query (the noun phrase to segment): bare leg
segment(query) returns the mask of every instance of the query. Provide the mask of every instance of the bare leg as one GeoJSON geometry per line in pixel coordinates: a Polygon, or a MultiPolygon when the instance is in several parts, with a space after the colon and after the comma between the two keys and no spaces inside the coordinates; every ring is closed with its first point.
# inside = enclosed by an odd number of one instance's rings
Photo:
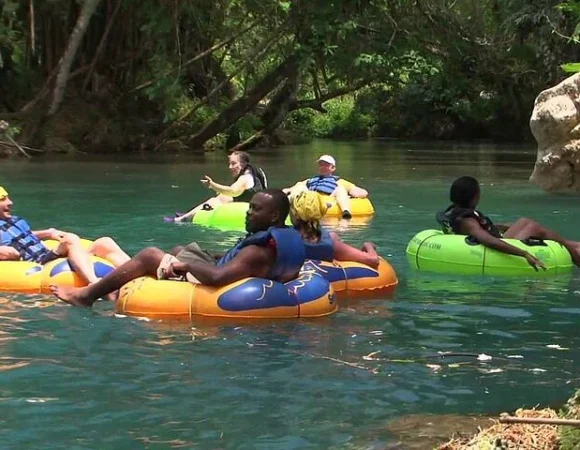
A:
{"type": "Polygon", "coordinates": [[[109,237],[101,237],[95,241],[89,251],[89,253],[101,258],[106,259],[112,263],[116,267],[117,267],[127,262],[131,259],[129,255],[127,255],[113,239],[109,237]]]}
{"type": "Polygon", "coordinates": [[[347,191],[343,186],[338,186],[331,195],[336,198],[336,200],[343,213],[344,218],[350,218],[350,211],[351,205],[349,196],[347,191]],[[349,214],[344,214],[346,211],[349,214]]]}
{"type": "Polygon", "coordinates": [[[179,216],[174,219],[175,222],[185,222],[190,221],[199,210],[203,209],[204,205],[208,205],[214,208],[222,204],[229,203],[234,200],[230,197],[226,196],[222,194],[220,194],[215,197],[213,197],[198,205],[183,215],[179,216]]]}
{"type": "Polygon", "coordinates": [[[173,248],[168,252],[172,255],[175,256],[179,253],[179,252],[185,248],[185,246],[177,246],[173,248]]]}
{"type": "Polygon", "coordinates": [[[70,233],[66,233],[60,242],[57,248],[57,254],[61,256],[66,257],[73,268],[87,283],[95,283],[98,279],[95,273],[93,263],[90,257],[91,255],[83,248],[77,235],[70,233]]]}
{"type": "Polygon", "coordinates": [[[127,262],[116,269],[97,282],[88,286],[79,288],[74,287],[54,286],[50,287],[53,294],[62,300],[75,306],[91,307],[96,300],[110,293],[118,290],[127,283],[139,277],[148,275],[152,276],[156,276],[158,267],[166,252],[154,247],[150,247],[143,250],[127,262]]]}
{"type": "Polygon", "coordinates": [[[560,243],[567,249],[571,256],[573,261],[576,265],[580,266],[580,242],[565,239],[555,232],[528,218],[520,218],[510,226],[504,234],[504,237],[515,239],[526,239],[530,237],[535,237],[547,240],[553,240],[560,243]]]}

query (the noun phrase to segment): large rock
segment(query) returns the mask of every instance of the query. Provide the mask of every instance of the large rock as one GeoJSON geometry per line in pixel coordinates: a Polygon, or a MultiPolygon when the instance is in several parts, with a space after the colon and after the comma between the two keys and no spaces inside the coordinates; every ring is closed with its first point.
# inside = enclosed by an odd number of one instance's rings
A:
{"type": "Polygon", "coordinates": [[[537,159],[530,181],[548,191],[557,192],[580,192],[580,73],[568,78],[557,85],[540,93],[536,98],[530,122],[530,128],[538,144],[537,159]]]}

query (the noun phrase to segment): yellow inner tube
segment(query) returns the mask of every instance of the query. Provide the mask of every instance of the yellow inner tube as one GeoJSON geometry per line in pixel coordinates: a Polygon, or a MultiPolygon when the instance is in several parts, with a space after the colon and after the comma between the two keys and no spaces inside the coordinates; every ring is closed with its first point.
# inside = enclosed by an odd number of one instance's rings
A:
{"type": "MultiPolygon", "coordinates": [[[[354,216],[369,216],[374,214],[375,212],[374,208],[371,202],[368,198],[350,198],[351,208],[350,213],[354,216]]],[[[339,217],[342,215],[342,211],[338,205],[335,198],[331,196],[318,193],[322,196],[324,201],[331,204],[325,216],[326,217],[339,217]]]]}

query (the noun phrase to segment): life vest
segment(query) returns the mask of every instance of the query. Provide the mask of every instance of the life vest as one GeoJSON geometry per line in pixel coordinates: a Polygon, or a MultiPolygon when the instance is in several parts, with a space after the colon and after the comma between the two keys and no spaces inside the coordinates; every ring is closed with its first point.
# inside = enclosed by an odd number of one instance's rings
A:
{"type": "Polygon", "coordinates": [[[304,241],[305,251],[305,258],[308,259],[322,261],[334,261],[334,243],[331,236],[329,231],[323,229],[321,232],[321,236],[318,242],[314,243],[312,242],[304,241]]]}
{"type": "Polygon", "coordinates": [[[24,219],[15,216],[10,219],[4,220],[0,220],[0,245],[13,247],[19,252],[22,260],[42,263],[43,260],[50,252],[44,245],[32,232],[29,225],[24,219]]]}
{"type": "Polygon", "coordinates": [[[277,281],[287,281],[295,277],[305,261],[305,250],[301,236],[294,228],[288,227],[271,227],[266,231],[261,231],[250,235],[244,238],[239,240],[237,244],[218,260],[217,265],[222,266],[230,261],[244,248],[250,245],[267,246],[273,239],[276,249],[276,260],[274,265],[268,274],[266,278],[277,281]]]}
{"type": "Polygon", "coordinates": [[[443,232],[447,234],[460,234],[460,219],[473,218],[478,221],[481,227],[495,237],[500,238],[502,237],[501,233],[497,227],[493,223],[490,219],[479,211],[474,209],[462,208],[451,204],[445,211],[437,213],[436,220],[441,224],[443,232]]]}
{"type": "Polygon", "coordinates": [[[331,195],[338,186],[339,177],[331,175],[327,176],[318,175],[311,178],[306,182],[306,186],[309,190],[317,192],[328,195],[331,195]]]}
{"type": "Polygon", "coordinates": [[[254,182],[254,186],[251,188],[246,190],[239,196],[234,198],[234,202],[249,202],[255,193],[267,189],[267,180],[266,176],[264,172],[261,168],[254,168],[253,166],[248,164],[238,175],[234,181],[234,182],[238,180],[241,176],[248,174],[248,173],[252,175],[254,182]]]}

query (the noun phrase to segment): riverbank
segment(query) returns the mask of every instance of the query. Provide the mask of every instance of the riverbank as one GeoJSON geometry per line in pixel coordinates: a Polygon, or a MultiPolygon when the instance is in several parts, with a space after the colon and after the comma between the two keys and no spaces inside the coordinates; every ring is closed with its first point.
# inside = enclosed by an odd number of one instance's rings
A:
{"type": "MultiPolygon", "coordinates": [[[[545,423],[502,423],[502,418],[509,416],[505,413],[500,416],[500,420],[494,420],[493,424],[488,427],[481,429],[475,435],[454,437],[448,442],[437,447],[437,450],[501,450],[524,449],[561,450],[574,450],[580,448],[580,428],[575,426],[562,426],[545,423]]],[[[558,412],[550,408],[536,409],[518,409],[512,416],[519,419],[539,419],[546,422],[556,419],[575,420],[580,420],[580,391],[577,391],[573,397],[569,399],[562,409],[558,412]]]]}

